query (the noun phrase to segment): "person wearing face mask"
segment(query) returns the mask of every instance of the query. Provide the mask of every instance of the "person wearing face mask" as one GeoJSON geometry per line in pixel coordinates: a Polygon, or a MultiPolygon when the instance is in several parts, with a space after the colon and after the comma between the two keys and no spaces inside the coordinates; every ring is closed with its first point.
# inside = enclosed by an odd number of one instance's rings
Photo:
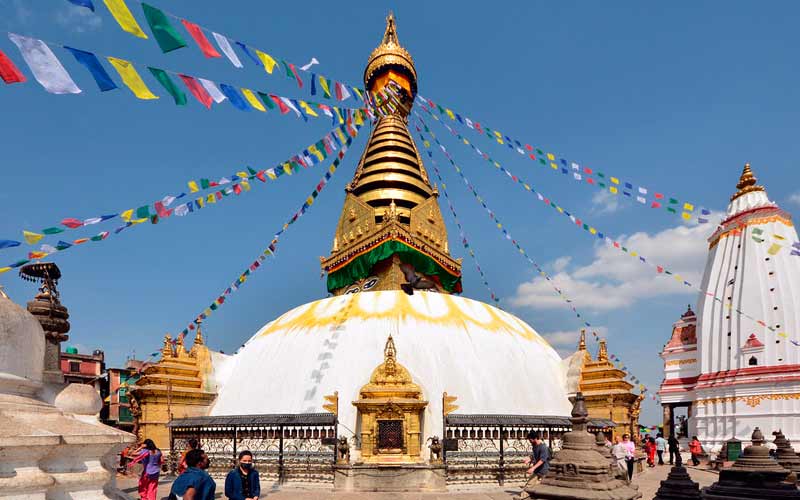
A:
{"type": "Polygon", "coordinates": [[[250,451],[246,450],[239,453],[238,466],[229,472],[226,478],[225,485],[225,496],[231,500],[258,500],[260,493],[260,483],[258,473],[253,466],[253,456],[250,451]]]}
{"type": "Polygon", "coordinates": [[[187,467],[186,471],[177,477],[172,486],[170,491],[169,500],[214,500],[215,496],[216,484],[206,471],[209,466],[209,460],[205,452],[199,449],[193,449],[187,453],[185,459],[187,467]]]}

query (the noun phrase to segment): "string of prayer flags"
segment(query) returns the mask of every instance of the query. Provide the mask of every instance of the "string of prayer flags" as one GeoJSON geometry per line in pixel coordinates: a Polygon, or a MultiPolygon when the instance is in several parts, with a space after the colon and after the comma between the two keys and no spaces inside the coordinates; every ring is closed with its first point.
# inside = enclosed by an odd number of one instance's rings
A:
{"type": "MultiPolygon", "coordinates": [[[[193,77],[179,73],[179,76],[194,97],[204,106],[208,109],[210,109],[212,104],[215,100],[209,93],[205,87],[193,77]]],[[[224,96],[222,96],[223,100],[224,96]]]]}
{"type": "Polygon", "coordinates": [[[139,38],[147,39],[148,37],[141,28],[127,6],[124,0],[104,0],[104,3],[121,28],[125,31],[139,38]]]}
{"type": "MultiPolygon", "coordinates": [[[[553,200],[537,190],[523,179],[511,172],[487,154],[479,150],[466,139],[455,131],[445,123],[439,122],[457,137],[462,144],[469,146],[480,156],[497,169],[506,174],[509,179],[523,187],[527,191],[534,195],[546,205],[552,208],[569,219],[576,226],[607,243],[616,249],[633,257],[638,257],[638,262],[655,268],[657,273],[672,276],[676,281],[705,295],[722,304],[723,300],[712,293],[704,291],[686,280],[679,273],[674,273],[664,266],[652,262],[634,250],[627,247],[589,224],[578,216],[564,209],[553,200]]],[[[757,323],[762,324],[771,331],[776,331],[773,327],[768,326],[762,321],[738,309],[737,313],[757,323]]],[[[418,113],[414,111],[415,115],[424,129],[435,138],[435,134],[431,132],[418,113]]],[[[448,155],[447,149],[436,139],[437,143],[444,153],[448,155]]],[[[416,130],[420,130],[418,125],[416,130]]]]}
{"type": "Polygon", "coordinates": [[[668,212],[679,215],[685,220],[696,219],[698,223],[708,223],[711,210],[704,208],[697,208],[695,203],[686,202],[682,204],[678,199],[669,197],[660,192],[655,192],[647,188],[624,180],[618,176],[611,175],[589,167],[580,165],[528,144],[524,144],[500,132],[467,117],[435,103],[431,100],[418,95],[421,107],[434,116],[433,111],[438,111],[440,116],[445,115],[451,120],[459,123],[480,135],[487,137],[500,144],[556,172],[567,176],[578,182],[583,182],[605,190],[612,194],[626,196],[641,205],[648,205],[652,208],[663,208],[668,212]]]}
{"type": "Polygon", "coordinates": [[[117,86],[103,67],[98,59],[93,53],[70,47],[64,46],[63,48],[71,53],[77,61],[87,69],[97,84],[101,92],[112,90],[118,88],[117,86]]]}
{"type": "Polygon", "coordinates": [[[6,84],[21,83],[27,80],[24,75],[4,53],[0,50],[0,77],[6,84]]]}
{"type": "Polygon", "coordinates": [[[203,54],[206,58],[220,58],[221,56],[213,46],[206,36],[202,29],[196,24],[182,18],[181,22],[200,49],[203,54]]]}
{"type": "Polygon", "coordinates": [[[214,102],[218,104],[225,100],[226,98],[219,89],[214,82],[203,78],[199,78],[197,79],[212,98],[214,102]]]}
{"type": "Polygon", "coordinates": [[[142,2],[141,5],[146,19],[159,46],[163,53],[167,53],[180,48],[186,47],[187,43],[169,21],[167,17],[161,10],[146,3],[142,2]]]}
{"type": "MultiPolygon", "coordinates": [[[[484,208],[498,230],[502,232],[505,239],[509,241],[517,250],[537,271],[541,277],[545,278],[557,294],[561,297],[583,325],[591,328],[591,325],[576,308],[572,300],[568,298],[544,269],[535,261],[530,256],[517,240],[513,238],[508,230],[500,221],[494,212],[489,208],[484,199],[477,191],[472,183],[467,179],[462,170],[456,163],[435,135],[428,131],[429,133],[460,177],[478,203],[484,208]]],[[[422,131],[418,129],[419,136],[426,148],[429,158],[433,159],[431,143],[424,135],[422,131]]]]}
{"type": "Polygon", "coordinates": [[[247,268],[208,306],[190,322],[180,335],[185,337],[190,330],[196,330],[203,322],[223,305],[229,295],[239,290],[253,272],[258,271],[269,256],[273,256],[277,250],[281,235],[308,211],[322,191],[327,185],[343,159],[354,137],[348,137],[331,165],[311,193],[305,200],[299,209],[295,211],[279,231],[275,233],[269,244],[247,268]]]}
{"type": "Polygon", "coordinates": [[[18,48],[23,58],[33,73],[36,80],[49,92],[55,94],[77,94],[81,91],[48,46],[41,40],[27,37],[9,32],[8,37],[18,48]]]}
{"type": "MultiPolygon", "coordinates": [[[[800,256],[800,240],[791,245],[774,242],[772,243],[767,251],[768,254],[772,255],[776,255],[784,248],[790,248],[792,256],[800,256]]],[[[768,239],[765,237],[760,237],[764,234],[764,230],[758,227],[754,227],[751,231],[751,239],[757,243],[764,243],[768,239]]],[[[772,238],[780,242],[786,241],[786,237],[778,234],[771,234],[772,238]]]]}
{"type": "Polygon", "coordinates": [[[131,62],[129,61],[109,56],[107,59],[117,72],[125,84],[137,98],[145,100],[159,99],[147,86],[131,62]]]}

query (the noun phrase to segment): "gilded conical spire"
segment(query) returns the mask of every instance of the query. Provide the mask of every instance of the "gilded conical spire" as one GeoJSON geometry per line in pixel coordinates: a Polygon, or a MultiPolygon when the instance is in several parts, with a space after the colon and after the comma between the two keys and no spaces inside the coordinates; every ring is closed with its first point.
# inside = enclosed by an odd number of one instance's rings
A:
{"type": "Polygon", "coordinates": [[[394,44],[400,46],[397,36],[395,21],[393,11],[390,11],[386,19],[387,24],[383,38],[382,45],[387,46],[394,44]]]}
{"type": "Polygon", "coordinates": [[[731,198],[731,201],[747,193],[757,191],[764,191],[764,187],[757,184],[757,179],[752,171],[749,163],[746,163],[741,174],[739,181],[736,186],[738,190],[731,198]]]}
{"type": "Polygon", "coordinates": [[[599,342],[598,361],[607,361],[608,359],[608,353],[607,349],[606,340],[602,338],[599,342]]]}
{"type": "Polygon", "coordinates": [[[417,76],[412,56],[399,42],[394,15],[390,12],[386,20],[386,28],[381,43],[371,52],[364,75],[364,80],[366,89],[373,92],[382,89],[391,79],[408,93],[411,100],[416,96],[417,86],[417,76]]]}
{"type": "Polygon", "coordinates": [[[586,340],[586,336],[585,329],[581,329],[578,348],[579,351],[586,351],[587,347],[586,340]]]}

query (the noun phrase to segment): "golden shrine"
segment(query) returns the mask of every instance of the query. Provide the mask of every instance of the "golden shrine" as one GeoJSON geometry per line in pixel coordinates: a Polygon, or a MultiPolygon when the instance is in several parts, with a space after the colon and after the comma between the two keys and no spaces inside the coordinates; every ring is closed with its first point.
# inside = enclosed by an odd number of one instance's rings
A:
{"type": "Polygon", "coordinates": [[[421,387],[413,382],[407,369],[397,362],[395,344],[390,334],[384,349],[384,361],[372,372],[369,383],[363,386],[359,392],[359,399],[352,404],[358,409],[356,426],[360,427],[361,445],[361,455],[363,463],[418,463],[422,461],[420,457],[421,443],[421,415],[428,403],[423,398],[421,387]]]}
{"type": "Polygon", "coordinates": [[[600,338],[597,359],[593,359],[586,346],[585,330],[582,329],[577,352],[582,354],[579,387],[579,391],[583,393],[587,410],[590,418],[596,418],[609,419],[616,424],[612,431],[612,437],[628,433],[634,440],[638,435],[638,421],[641,402],[645,397],[633,393],[633,385],[626,380],[626,373],[609,362],[606,340],[600,338]]]}
{"type": "Polygon", "coordinates": [[[204,343],[201,331],[198,329],[192,348],[187,352],[181,335],[173,342],[170,335],[166,335],[161,353],[162,359],[144,369],[140,378],[130,390],[131,400],[131,408],[135,421],[134,432],[139,440],[152,439],[158,447],[165,450],[170,448],[169,430],[166,425],[171,419],[206,415],[216,395],[210,380],[212,369],[211,353],[204,343]]]}

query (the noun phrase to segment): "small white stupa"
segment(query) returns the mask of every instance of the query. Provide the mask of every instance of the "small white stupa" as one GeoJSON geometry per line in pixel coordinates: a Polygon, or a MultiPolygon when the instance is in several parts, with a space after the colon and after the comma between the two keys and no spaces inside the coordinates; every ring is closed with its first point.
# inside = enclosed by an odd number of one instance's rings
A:
{"type": "Polygon", "coordinates": [[[135,436],[101,424],[96,417],[103,403],[93,386],[74,384],[64,387],[49,386],[42,381],[45,350],[45,334],[40,324],[34,316],[13,302],[0,289],[0,499],[15,499],[38,500],[127,498],[115,487],[113,464],[117,453],[135,436]],[[38,395],[58,391],[54,405],[44,402],[38,395]]]}

